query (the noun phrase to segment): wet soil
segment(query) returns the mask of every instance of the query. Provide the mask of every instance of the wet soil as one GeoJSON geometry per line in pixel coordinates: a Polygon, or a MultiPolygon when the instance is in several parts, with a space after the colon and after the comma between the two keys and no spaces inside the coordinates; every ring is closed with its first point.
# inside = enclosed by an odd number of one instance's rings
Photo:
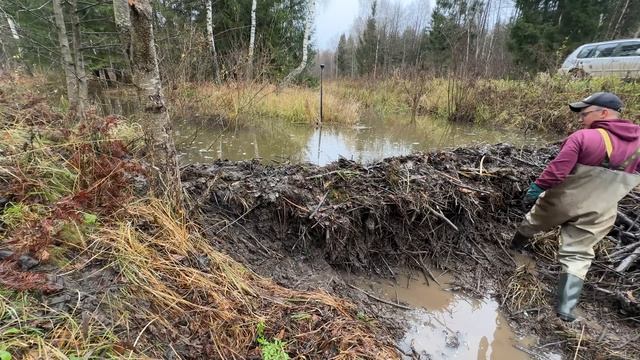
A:
{"type": "MultiPolygon", "coordinates": [[[[578,325],[559,322],[552,311],[553,291],[560,270],[554,258],[556,239],[551,232],[537,239],[527,261],[507,250],[509,239],[527,207],[520,201],[528,185],[557,151],[557,146],[535,149],[499,145],[476,147],[391,158],[369,164],[361,164],[343,159],[323,167],[303,164],[269,166],[256,161],[217,161],[210,165],[191,165],[183,169],[183,181],[194,216],[217,246],[261,275],[273,278],[278,284],[297,289],[322,289],[348,298],[356,304],[366,319],[376,319],[396,335],[399,352],[410,358],[439,358],[435,350],[421,352],[401,346],[416,314],[405,309],[420,307],[410,303],[399,306],[349,284],[344,272],[370,277],[391,278],[397,275],[393,269],[410,267],[426,274],[431,270],[448,271],[458,292],[469,298],[494,302],[519,335],[535,336],[538,340],[523,351],[535,359],[542,352],[555,351],[572,358],[603,358],[633,359],[640,354],[640,348],[633,339],[638,337],[637,317],[623,309],[615,290],[598,291],[610,284],[625,282],[599,262],[603,256],[600,249],[586,286],[580,310],[588,320],[578,325]]],[[[490,349],[485,341],[484,354],[490,349]]]]}

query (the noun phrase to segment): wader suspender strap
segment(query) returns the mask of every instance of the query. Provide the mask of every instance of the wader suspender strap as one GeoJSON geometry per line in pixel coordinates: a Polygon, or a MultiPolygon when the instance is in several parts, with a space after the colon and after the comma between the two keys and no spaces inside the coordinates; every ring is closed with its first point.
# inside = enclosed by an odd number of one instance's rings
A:
{"type": "MultiPolygon", "coordinates": [[[[606,157],[602,164],[603,167],[611,168],[610,163],[611,156],[613,149],[611,140],[609,135],[607,131],[599,127],[598,130],[604,140],[606,153],[606,157]]],[[[636,151],[627,158],[618,166],[611,169],[623,171],[633,162],[640,156],[640,147],[636,151]]]]}
{"type": "Polygon", "coordinates": [[[601,128],[597,128],[598,131],[601,135],[605,144],[606,156],[601,166],[608,168],[610,168],[610,162],[611,156],[613,149],[611,140],[609,135],[607,131],[601,128]]]}

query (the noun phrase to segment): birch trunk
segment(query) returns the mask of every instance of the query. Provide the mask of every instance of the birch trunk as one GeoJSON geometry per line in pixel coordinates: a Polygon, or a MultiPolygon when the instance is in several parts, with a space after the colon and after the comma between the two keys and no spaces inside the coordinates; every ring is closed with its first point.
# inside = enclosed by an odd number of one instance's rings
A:
{"type": "Polygon", "coordinates": [[[380,37],[380,33],[378,33],[377,36],[376,41],[375,54],[374,59],[374,63],[373,78],[376,79],[377,73],[378,57],[379,49],[380,37]]]}
{"type": "Polygon", "coordinates": [[[75,65],[71,53],[65,25],[62,7],[60,0],[52,0],[54,17],[57,29],[58,37],[66,81],[67,93],[70,105],[72,111],[76,111],[78,108],[78,86],[75,73],[75,65]]]}
{"type": "Polygon", "coordinates": [[[122,47],[123,56],[125,60],[125,64],[127,67],[126,71],[132,76],[133,75],[133,71],[131,63],[131,20],[127,0],[113,0],[114,18],[117,30],[119,34],[120,40],[122,47]]]}
{"type": "Polygon", "coordinates": [[[625,14],[629,4],[630,0],[626,0],[625,4],[623,8],[620,16],[616,24],[614,29],[612,38],[614,38],[619,35],[618,34],[620,24],[623,20],[625,14]]]}
{"type": "MultiPolygon", "coordinates": [[[[22,48],[20,45],[20,36],[18,33],[18,28],[13,20],[4,10],[0,9],[0,11],[4,16],[7,20],[7,24],[9,25],[10,38],[4,39],[2,45],[3,51],[6,57],[7,63],[8,64],[12,62],[11,59],[12,55],[7,53],[5,46],[9,46],[11,52],[18,51],[18,59],[24,59],[22,55],[22,48]]],[[[25,63],[24,65],[28,70],[29,65],[25,63]]]]}
{"type": "MultiPolygon", "coordinates": [[[[10,60],[11,56],[9,55],[4,43],[8,41],[3,38],[5,34],[3,30],[2,32],[3,25],[1,25],[4,21],[4,12],[0,8],[0,62],[1,60],[0,67],[0,75],[2,75],[4,69],[8,69],[11,67],[10,60]]],[[[8,23],[8,16],[6,16],[8,23]]]]}
{"type": "Polygon", "coordinates": [[[315,6],[315,0],[308,0],[307,7],[307,16],[305,26],[304,37],[303,39],[302,58],[301,62],[298,67],[293,70],[285,77],[283,81],[283,85],[289,83],[296,77],[301,74],[307,65],[308,57],[308,51],[311,29],[314,20],[315,6]]]}
{"type": "Polygon", "coordinates": [[[255,43],[256,21],[256,14],[257,0],[252,0],[251,21],[251,26],[250,39],[248,59],[248,71],[247,75],[249,79],[253,79],[253,71],[254,53],[255,43]]]}
{"type": "Polygon", "coordinates": [[[131,24],[131,37],[132,51],[131,62],[133,69],[133,80],[145,113],[142,119],[142,126],[145,145],[142,152],[150,166],[150,189],[153,195],[158,196],[166,195],[178,208],[182,203],[181,198],[181,187],[176,152],[171,130],[169,115],[164,100],[160,77],[154,38],[152,5],[149,0],[128,0],[131,24]]]}
{"type": "Polygon", "coordinates": [[[71,8],[72,44],[76,78],[78,89],[78,107],[77,111],[80,118],[84,120],[88,99],[88,92],[87,79],[83,60],[81,51],[80,28],[80,23],[77,11],[77,0],[71,0],[70,2],[71,8]]]}
{"type": "Polygon", "coordinates": [[[214,71],[214,78],[216,83],[220,85],[219,66],[218,59],[216,50],[215,43],[213,28],[213,0],[207,0],[207,27],[208,37],[210,41],[211,51],[213,61],[214,71]]]}

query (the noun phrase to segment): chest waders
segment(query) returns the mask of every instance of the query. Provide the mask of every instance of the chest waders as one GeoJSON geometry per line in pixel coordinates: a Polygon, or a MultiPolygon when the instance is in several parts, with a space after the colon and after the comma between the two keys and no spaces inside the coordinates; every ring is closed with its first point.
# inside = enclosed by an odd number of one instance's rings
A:
{"type": "Polygon", "coordinates": [[[563,269],[558,283],[556,311],[561,319],[568,321],[576,320],[573,313],[581,294],[584,280],[595,254],[592,248],[609,233],[615,223],[618,202],[640,183],[640,175],[624,172],[625,168],[636,160],[640,153],[640,148],[617,167],[610,166],[609,161],[612,150],[609,134],[604,129],[598,129],[602,135],[607,153],[605,160],[601,166],[590,166],[578,164],[569,176],[560,184],[542,193],[519,227],[514,238],[514,243],[519,242],[521,246],[524,241],[539,232],[548,230],[559,225],[561,229],[559,243],[558,259],[563,269]]]}

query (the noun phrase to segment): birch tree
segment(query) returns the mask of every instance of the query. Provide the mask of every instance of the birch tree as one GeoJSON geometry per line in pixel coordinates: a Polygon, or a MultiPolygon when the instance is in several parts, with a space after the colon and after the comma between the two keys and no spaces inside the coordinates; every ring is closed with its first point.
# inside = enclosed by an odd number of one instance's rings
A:
{"type": "Polygon", "coordinates": [[[128,71],[132,76],[133,70],[131,64],[131,55],[132,51],[131,46],[131,19],[128,4],[126,0],[113,0],[114,19],[119,36],[124,60],[128,71]]]}
{"type": "Polygon", "coordinates": [[[62,6],[60,0],[52,0],[54,18],[56,25],[60,49],[65,76],[67,89],[67,94],[71,108],[74,111],[78,110],[78,86],[75,73],[75,64],[72,57],[68,39],[66,29],[62,6]]]}
{"type": "Polygon", "coordinates": [[[217,84],[220,84],[219,66],[214,36],[213,27],[214,29],[213,22],[213,0],[207,0],[207,29],[208,37],[210,42],[211,52],[213,63],[214,69],[214,77],[217,84]]]}
{"type": "Polygon", "coordinates": [[[251,19],[250,41],[249,45],[248,64],[248,78],[251,79],[253,78],[253,72],[254,52],[255,44],[256,22],[256,16],[257,0],[252,0],[251,19]]]}
{"type": "Polygon", "coordinates": [[[620,16],[617,21],[614,29],[612,38],[615,38],[618,34],[619,29],[620,25],[622,22],[629,5],[630,0],[626,0],[625,4],[621,12],[620,16]]]}
{"type": "MultiPolygon", "coordinates": [[[[0,50],[1,48],[0,58],[2,62],[6,67],[6,68],[10,68],[12,61],[11,61],[13,56],[8,48],[10,48],[11,43],[14,42],[17,44],[20,39],[19,35],[17,31],[15,23],[10,16],[6,14],[2,8],[0,8],[0,50]],[[4,25],[6,19],[6,25],[4,25]],[[5,31],[6,28],[9,31],[5,31]]],[[[18,44],[18,56],[20,56],[21,50],[18,44]]]]}
{"type": "Polygon", "coordinates": [[[86,106],[88,102],[88,91],[87,78],[85,70],[84,61],[82,57],[81,49],[80,26],[80,22],[77,10],[77,0],[70,0],[71,9],[70,10],[71,15],[72,39],[73,57],[75,68],[75,80],[77,84],[78,96],[78,105],[77,112],[81,118],[83,118],[86,110],[86,106]]]}
{"type": "MultiPolygon", "coordinates": [[[[177,207],[181,204],[181,189],[176,152],[171,130],[169,115],[165,103],[160,77],[154,38],[153,23],[153,14],[150,0],[120,0],[129,6],[129,17],[131,25],[130,33],[131,37],[131,63],[133,70],[133,80],[145,113],[142,122],[144,141],[143,155],[149,164],[150,179],[150,189],[155,196],[166,194],[177,207]]],[[[114,7],[122,8],[122,3],[118,5],[114,7]]]]}
{"type": "Polygon", "coordinates": [[[301,74],[307,65],[308,57],[309,42],[310,38],[312,25],[314,20],[315,8],[315,0],[307,0],[307,6],[305,28],[303,42],[302,47],[302,58],[301,62],[298,67],[291,71],[283,80],[283,84],[286,84],[290,82],[296,77],[301,74]]]}

